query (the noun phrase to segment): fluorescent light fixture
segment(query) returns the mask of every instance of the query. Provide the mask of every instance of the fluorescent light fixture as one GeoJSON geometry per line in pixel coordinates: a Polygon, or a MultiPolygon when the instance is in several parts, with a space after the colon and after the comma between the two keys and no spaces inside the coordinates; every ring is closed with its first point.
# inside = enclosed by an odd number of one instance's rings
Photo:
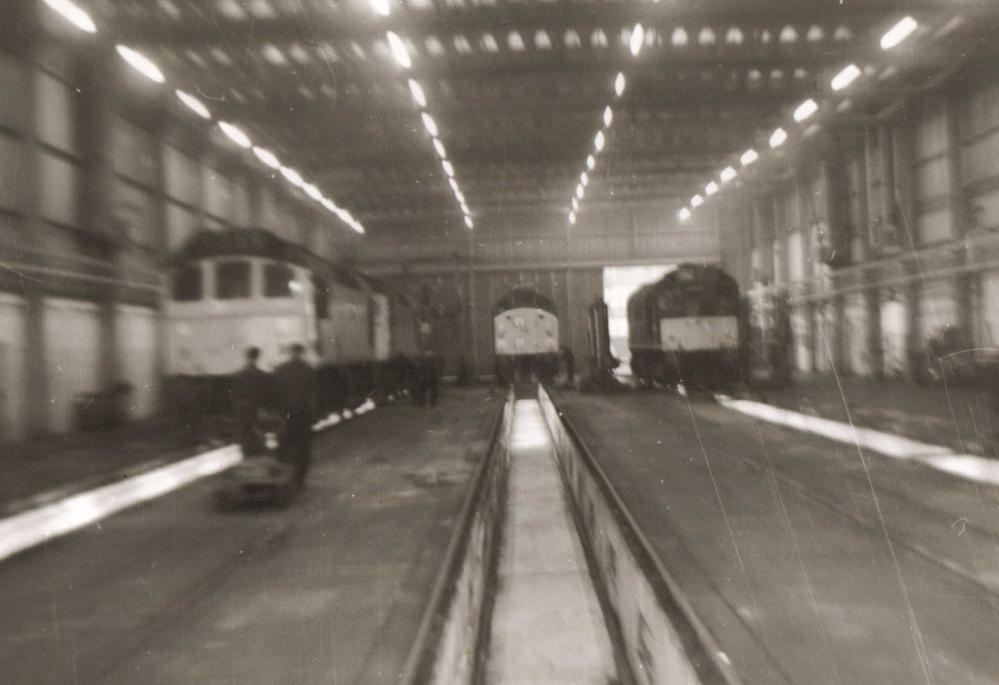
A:
{"type": "Polygon", "coordinates": [[[441,159],[446,159],[447,155],[446,150],[442,142],[436,137],[433,137],[433,143],[434,147],[437,153],[441,159]]]}
{"type": "Polygon", "coordinates": [[[595,167],[595,158],[591,153],[586,160],[586,166],[588,170],[593,170],[595,167]]]}
{"type": "Polygon", "coordinates": [[[777,128],[772,134],[769,140],[770,148],[776,148],[782,145],[787,140],[788,134],[783,128],[777,128]]]}
{"type": "Polygon", "coordinates": [[[178,99],[186,106],[200,117],[206,119],[211,119],[211,114],[207,107],[196,97],[184,91],[177,89],[175,93],[178,99]]]}
{"type": "Polygon", "coordinates": [[[265,165],[274,169],[279,169],[281,166],[280,162],[276,156],[270,151],[266,149],[258,147],[253,147],[253,152],[261,162],[265,164],[265,165]]]}
{"type": "Polygon", "coordinates": [[[703,204],[704,199],[701,195],[697,194],[691,198],[691,203],[692,207],[696,208],[703,204]]]}
{"type": "Polygon", "coordinates": [[[450,177],[454,177],[454,170],[452,164],[446,160],[442,160],[442,167],[447,175],[450,177]]]}
{"type": "Polygon", "coordinates": [[[705,187],[705,194],[708,196],[715,194],[719,189],[718,183],[711,181],[705,187]]]}
{"type": "Polygon", "coordinates": [[[474,228],[474,223],[471,218],[471,217],[466,214],[464,217],[464,221],[466,226],[470,229],[474,228]]]}
{"type": "Polygon", "coordinates": [[[340,208],[332,201],[324,197],[320,202],[329,212],[336,213],[340,208]]]}
{"type": "Polygon", "coordinates": [[[455,179],[453,178],[449,178],[448,180],[451,187],[454,193],[456,194],[460,192],[460,189],[455,179]]]}
{"type": "Polygon", "coordinates": [[[438,131],[437,126],[432,116],[425,112],[421,112],[421,116],[424,126],[427,131],[432,137],[436,137],[438,135],[438,131]]]}
{"type": "Polygon", "coordinates": [[[585,191],[584,187],[580,184],[577,184],[575,193],[575,197],[580,200],[583,198],[585,191]]]}
{"type": "Polygon", "coordinates": [[[753,149],[748,149],[742,154],[740,158],[740,162],[743,166],[747,166],[755,162],[758,158],[758,153],[753,149]]]}
{"type": "Polygon", "coordinates": [[[465,198],[463,194],[460,190],[455,190],[454,193],[456,199],[460,205],[465,206],[465,198]]]}
{"type": "Polygon", "coordinates": [[[390,7],[389,0],[371,0],[371,5],[375,12],[382,16],[389,16],[390,12],[390,7]]]}
{"type": "Polygon", "coordinates": [[[616,77],[614,83],[614,88],[616,96],[620,97],[623,93],[625,89],[626,83],[625,77],[623,72],[619,72],[616,77]]]}
{"type": "Polygon", "coordinates": [[[684,206],[678,213],[678,217],[681,222],[685,222],[690,218],[691,214],[690,210],[684,206]]]}
{"type": "Polygon", "coordinates": [[[574,225],[576,222],[576,215],[574,211],[570,211],[568,217],[568,219],[569,223],[574,225]]]}
{"type": "Polygon", "coordinates": [[[119,55],[132,67],[151,80],[157,83],[165,83],[165,77],[161,70],[147,57],[141,53],[126,46],[117,44],[116,49],[119,55]]]}
{"type": "Polygon", "coordinates": [[[602,130],[597,132],[594,140],[594,144],[595,148],[598,152],[603,150],[605,143],[605,137],[602,130]]]}
{"type": "Polygon", "coordinates": [[[238,127],[225,121],[221,121],[217,124],[224,134],[240,147],[249,148],[253,145],[250,139],[244,131],[238,127]]]}
{"type": "Polygon", "coordinates": [[[95,33],[97,29],[95,24],[89,14],[81,8],[68,0],[45,0],[46,4],[78,28],[88,33],[95,33]]]}
{"type": "Polygon", "coordinates": [[[861,72],[859,68],[854,64],[850,64],[837,74],[831,81],[831,86],[834,91],[838,91],[843,89],[850,85],[854,80],[860,76],[861,72]]]}
{"type": "Polygon", "coordinates": [[[392,54],[399,65],[405,69],[410,69],[412,62],[408,50],[404,42],[393,31],[387,31],[387,38],[392,54]]]}
{"type": "Polygon", "coordinates": [[[729,166],[721,171],[720,178],[723,183],[731,180],[736,177],[737,173],[733,167],[729,166]]]}
{"type": "Polygon", "coordinates": [[[581,173],[580,180],[580,182],[585,188],[588,184],[589,178],[587,173],[585,171],[581,173]]]}
{"type": "Polygon", "coordinates": [[[603,121],[605,127],[610,127],[613,119],[613,113],[612,108],[608,105],[605,109],[603,113],[603,121]]]}
{"type": "Polygon", "coordinates": [[[574,196],[571,200],[571,207],[573,211],[578,211],[579,205],[578,199],[574,196]]]}
{"type": "Polygon", "coordinates": [[[288,182],[297,187],[303,187],[304,182],[300,174],[295,170],[289,167],[281,166],[280,168],[280,172],[288,182]]]}
{"type": "Polygon", "coordinates": [[[409,88],[413,98],[417,105],[421,108],[425,108],[427,103],[424,91],[419,83],[413,79],[409,79],[408,82],[409,88]]]}
{"type": "Polygon", "coordinates": [[[796,122],[800,122],[806,120],[816,112],[818,108],[818,105],[814,99],[808,99],[799,105],[795,110],[793,114],[793,117],[796,122]]]}
{"type": "Polygon", "coordinates": [[[902,42],[917,29],[918,23],[910,16],[906,16],[897,23],[882,36],[880,43],[882,50],[888,50],[894,48],[902,42]]]}
{"type": "Polygon", "coordinates": [[[630,50],[632,55],[637,57],[641,51],[644,39],[644,29],[641,24],[636,24],[633,29],[630,38],[630,50]]]}
{"type": "Polygon", "coordinates": [[[311,198],[317,201],[321,201],[323,198],[321,191],[314,185],[310,183],[305,183],[303,187],[304,192],[311,198]]]}

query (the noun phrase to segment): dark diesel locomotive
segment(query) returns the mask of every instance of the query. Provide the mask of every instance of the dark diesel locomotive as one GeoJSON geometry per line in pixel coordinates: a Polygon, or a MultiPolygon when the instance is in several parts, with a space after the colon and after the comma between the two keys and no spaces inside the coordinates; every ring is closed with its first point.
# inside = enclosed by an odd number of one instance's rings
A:
{"type": "Polygon", "coordinates": [[[520,286],[514,288],[497,302],[494,308],[494,347],[496,380],[502,384],[534,380],[550,381],[558,373],[559,359],[559,324],[554,303],[551,299],[531,288],[520,286]]]}
{"type": "Polygon", "coordinates": [[[629,300],[627,306],[632,373],[645,383],[657,382],[667,386],[682,384],[687,388],[716,389],[734,386],[741,378],[746,346],[742,312],[743,307],[737,282],[720,268],[708,265],[683,264],[657,282],[641,287],[629,300]]]}
{"type": "Polygon", "coordinates": [[[285,359],[289,346],[296,343],[305,345],[307,358],[317,368],[318,404],[323,411],[354,407],[370,395],[383,395],[402,389],[413,375],[411,359],[417,355],[417,323],[414,309],[407,297],[351,268],[325,260],[262,229],[235,229],[223,231],[203,231],[195,234],[172,260],[172,289],[166,307],[168,377],[180,404],[201,406],[205,411],[224,411],[229,407],[231,375],[242,366],[244,350],[252,345],[261,349],[261,367],[271,370],[285,359]]]}

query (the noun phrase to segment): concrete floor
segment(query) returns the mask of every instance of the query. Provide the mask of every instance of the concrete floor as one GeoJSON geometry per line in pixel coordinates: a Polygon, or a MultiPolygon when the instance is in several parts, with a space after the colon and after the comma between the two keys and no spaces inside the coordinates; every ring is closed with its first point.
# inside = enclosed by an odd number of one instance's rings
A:
{"type": "Polygon", "coordinates": [[[515,405],[510,454],[509,492],[497,578],[497,589],[490,634],[487,682],[493,685],[603,685],[618,681],[610,639],[588,569],[586,559],[568,507],[566,496],[553,452],[554,447],[537,400],[518,400],[515,405]]]}
{"type": "Polygon", "coordinates": [[[662,393],[640,393],[600,397],[561,392],[555,398],[588,443],[665,565],[681,584],[694,606],[749,683],[754,683],[752,663],[762,655],[777,665],[789,682],[807,684],[999,683],[999,604],[996,597],[999,539],[999,493],[919,465],[869,455],[866,470],[855,448],[755,421],[710,402],[694,402],[662,393]]]}
{"type": "Polygon", "coordinates": [[[424,609],[463,498],[466,482],[486,450],[489,431],[501,398],[483,390],[451,390],[435,410],[396,405],[359,418],[316,439],[314,468],[304,497],[289,509],[218,514],[211,506],[212,479],[200,482],[0,564],[0,681],[12,683],[364,683],[395,682],[424,609]]]}

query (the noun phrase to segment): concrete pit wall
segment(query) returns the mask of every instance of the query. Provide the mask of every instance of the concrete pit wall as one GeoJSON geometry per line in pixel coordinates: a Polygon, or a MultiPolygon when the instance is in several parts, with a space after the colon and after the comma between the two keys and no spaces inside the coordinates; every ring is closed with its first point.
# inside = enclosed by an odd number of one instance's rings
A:
{"type": "MultiPolygon", "coordinates": [[[[577,510],[577,525],[592,564],[599,590],[603,591],[619,636],[623,643],[622,649],[637,682],[647,685],[734,684],[743,682],[706,628],[702,625],[679,589],[659,563],[597,465],[585,452],[546,391],[542,387],[539,398],[552,437],[563,476],[577,510]]],[[[783,682],[777,674],[763,675],[759,682],[783,682]]]]}
{"type": "Polygon", "coordinates": [[[481,681],[481,649],[489,623],[505,501],[513,411],[513,396],[507,398],[497,419],[489,452],[478,471],[459,518],[459,528],[448,550],[422,625],[406,665],[402,682],[411,685],[427,683],[456,685],[481,681]]]}

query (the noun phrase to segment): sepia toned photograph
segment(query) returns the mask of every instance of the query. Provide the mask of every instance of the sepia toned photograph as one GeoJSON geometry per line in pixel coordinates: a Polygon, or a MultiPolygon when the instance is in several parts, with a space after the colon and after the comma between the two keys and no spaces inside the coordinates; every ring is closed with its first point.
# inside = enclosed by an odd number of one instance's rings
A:
{"type": "Polygon", "coordinates": [[[999,685],[999,0],[0,0],[0,685],[999,685]]]}

